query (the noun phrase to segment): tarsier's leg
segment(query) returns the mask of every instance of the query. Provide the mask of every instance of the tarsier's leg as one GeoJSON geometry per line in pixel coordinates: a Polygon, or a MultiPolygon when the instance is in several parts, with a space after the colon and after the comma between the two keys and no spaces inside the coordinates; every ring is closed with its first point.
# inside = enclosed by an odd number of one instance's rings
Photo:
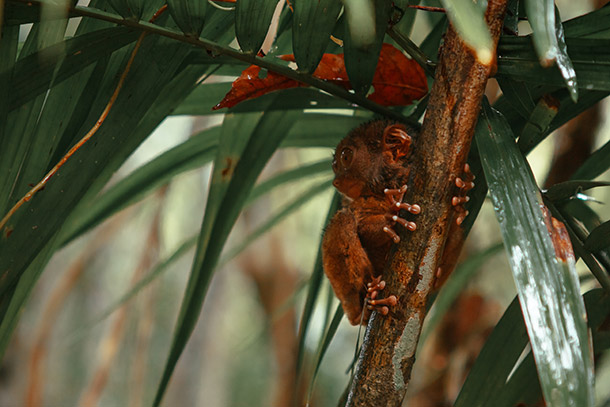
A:
{"type": "Polygon", "coordinates": [[[332,218],[325,232],[322,245],[323,253],[323,264],[325,272],[337,297],[341,303],[348,320],[354,325],[359,324],[362,316],[364,300],[367,293],[366,288],[366,282],[372,278],[373,272],[373,267],[359,239],[356,221],[351,210],[344,208],[332,218]]]}
{"type": "Polygon", "coordinates": [[[455,185],[459,188],[459,192],[452,200],[452,204],[455,208],[457,216],[455,221],[450,224],[447,238],[437,273],[436,287],[441,287],[455,267],[457,263],[465,238],[463,229],[461,225],[468,214],[468,212],[462,205],[470,200],[467,194],[474,186],[474,176],[471,172],[468,164],[465,164],[463,176],[455,178],[455,185]]]}
{"type": "MultiPolygon", "coordinates": [[[[416,204],[414,205],[402,202],[405,193],[407,189],[407,185],[403,185],[400,189],[385,189],[384,192],[390,202],[390,206],[386,218],[394,223],[398,223],[413,232],[416,228],[416,224],[405,219],[399,216],[399,211],[403,209],[413,214],[419,214],[421,210],[420,206],[416,204]]],[[[400,238],[396,232],[394,231],[392,226],[385,226],[383,229],[393,240],[396,243],[400,242],[400,238]]]]}

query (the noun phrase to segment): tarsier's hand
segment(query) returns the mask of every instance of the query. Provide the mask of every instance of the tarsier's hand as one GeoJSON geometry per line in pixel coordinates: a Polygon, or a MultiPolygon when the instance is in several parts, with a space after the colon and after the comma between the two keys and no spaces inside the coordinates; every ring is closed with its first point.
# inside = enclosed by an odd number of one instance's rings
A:
{"type": "Polygon", "coordinates": [[[383,226],[383,231],[387,233],[395,243],[400,243],[400,237],[393,228],[394,223],[398,223],[411,231],[416,231],[416,224],[399,216],[399,212],[402,208],[412,214],[419,214],[421,211],[420,205],[414,204],[414,205],[402,202],[405,193],[407,189],[407,185],[403,185],[400,189],[385,189],[384,192],[390,203],[386,217],[391,222],[391,226],[383,226]]]}

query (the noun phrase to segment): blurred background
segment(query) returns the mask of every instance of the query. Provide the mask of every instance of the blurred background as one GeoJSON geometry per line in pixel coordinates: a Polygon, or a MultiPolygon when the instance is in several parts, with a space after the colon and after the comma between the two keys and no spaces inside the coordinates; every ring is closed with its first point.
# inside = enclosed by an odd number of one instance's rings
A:
{"type": "MultiPolygon", "coordinates": [[[[0,407],[36,405],[36,400],[43,400],[42,406],[145,406],[151,403],[164,365],[192,260],[192,239],[200,230],[210,175],[209,166],[181,174],[147,198],[126,209],[57,253],[40,279],[28,303],[0,369],[0,407]]],[[[330,169],[321,175],[277,188],[245,209],[232,232],[219,268],[214,275],[198,325],[174,373],[163,405],[171,406],[237,407],[242,406],[288,406],[293,396],[309,392],[309,377],[296,377],[299,319],[303,309],[305,291],[314,263],[333,191],[328,187],[234,257],[233,253],[251,233],[316,184],[331,178],[330,169]]],[[[492,206],[486,202],[468,239],[462,257],[468,260],[470,280],[456,299],[453,307],[436,322],[433,331],[424,326],[426,339],[419,352],[406,402],[410,406],[440,406],[456,396],[485,339],[516,294],[492,206]]],[[[569,177],[569,163],[610,141],[609,104],[606,100],[559,130],[527,157],[541,188],[569,177]]],[[[312,387],[310,402],[311,406],[334,406],[345,389],[361,330],[343,320],[331,343],[312,387]]],[[[170,116],[128,160],[110,184],[117,182],[145,163],[202,130],[222,122],[222,115],[201,117],[170,116]]],[[[261,176],[259,182],[292,168],[330,158],[333,149],[284,149],[278,151],[261,176]]],[[[322,293],[329,301],[319,301],[305,342],[302,375],[310,375],[328,310],[334,310],[337,303],[325,280],[322,293]]],[[[598,188],[587,192],[602,220],[610,219],[610,188],[598,188]]],[[[564,20],[589,12],[599,3],[557,0],[564,20]]],[[[610,362],[599,360],[598,400],[610,398],[610,362]]],[[[592,288],[593,281],[579,262],[583,277],[583,291],[592,288]]],[[[417,18],[413,39],[419,43],[418,24],[425,34],[426,18],[417,18]]],[[[496,88],[490,83],[488,97],[496,97],[496,88]]],[[[608,172],[598,179],[610,180],[608,172]]]]}

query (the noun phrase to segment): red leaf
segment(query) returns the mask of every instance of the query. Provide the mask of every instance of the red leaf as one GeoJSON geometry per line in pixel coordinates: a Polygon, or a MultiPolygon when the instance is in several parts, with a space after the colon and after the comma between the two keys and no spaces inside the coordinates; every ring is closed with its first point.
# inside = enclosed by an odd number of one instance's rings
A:
{"type": "MultiPolygon", "coordinates": [[[[373,80],[374,92],[367,97],[371,100],[385,106],[402,106],[410,104],[415,100],[419,99],[427,93],[427,81],[424,71],[415,61],[411,60],[390,44],[383,44],[377,68],[373,80]]],[[[213,110],[234,106],[243,101],[255,98],[276,90],[305,86],[307,85],[279,74],[269,71],[266,77],[259,78],[261,68],[255,65],[251,65],[233,82],[231,90],[227,93],[221,102],[215,106],[213,110]]],[[[313,75],[320,79],[332,82],[347,89],[352,89],[345,69],[343,54],[324,54],[321,61],[313,75]]],[[[294,55],[282,55],[281,59],[294,62],[294,55]]]]}
{"type": "Polygon", "coordinates": [[[230,108],[243,101],[256,98],[276,90],[298,87],[307,85],[268,70],[266,77],[263,78],[259,77],[261,69],[259,66],[251,65],[233,82],[231,89],[225,96],[222,101],[212,108],[214,111],[225,107],[230,108]]]}
{"type": "Polygon", "coordinates": [[[373,79],[374,92],[367,98],[383,106],[403,106],[408,105],[426,95],[428,91],[426,75],[421,67],[413,60],[409,59],[401,52],[393,46],[389,44],[383,44],[378,64],[373,79]]]}

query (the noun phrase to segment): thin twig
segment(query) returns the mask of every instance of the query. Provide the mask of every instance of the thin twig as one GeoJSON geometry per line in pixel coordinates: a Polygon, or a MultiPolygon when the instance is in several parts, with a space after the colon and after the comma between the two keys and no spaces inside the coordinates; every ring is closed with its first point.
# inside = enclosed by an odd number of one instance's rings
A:
{"type": "Polygon", "coordinates": [[[424,11],[432,12],[445,13],[446,13],[446,10],[444,8],[438,7],[427,6],[415,5],[408,5],[407,7],[424,11]]]}

